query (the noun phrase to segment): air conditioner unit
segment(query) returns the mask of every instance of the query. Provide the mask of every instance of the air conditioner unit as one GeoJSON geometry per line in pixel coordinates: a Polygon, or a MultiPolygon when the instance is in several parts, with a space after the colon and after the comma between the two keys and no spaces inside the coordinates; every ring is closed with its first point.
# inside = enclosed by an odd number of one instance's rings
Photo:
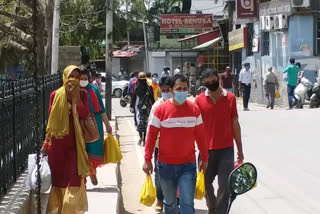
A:
{"type": "Polygon", "coordinates": [[[266,31],[270,31],[274,30],[274,17],[272,16],[266,16],[265,20],[266,26],[266,31]]]}
{"type": "Polygon", "coordinates": [[[275,15],[274,18],[274,29],[279,30],[288,28],[288,22],[287,17],[288,19],[287,15],[283,14],[278,14],[280,15],[275,15]]]}
{"type": "Polygon", "coordinates": [[[265,31],[266,29],[266,17],[265,16],[261,16],[260,19],[260,29],[261,31],[265,31]]]}
{"type": "Polygon", "coordinates": [[[295,8],[300,7],[310,7],[311,5],[311,0],[291,0],[291,3],[292,7],[297,7],[295,8]]]}

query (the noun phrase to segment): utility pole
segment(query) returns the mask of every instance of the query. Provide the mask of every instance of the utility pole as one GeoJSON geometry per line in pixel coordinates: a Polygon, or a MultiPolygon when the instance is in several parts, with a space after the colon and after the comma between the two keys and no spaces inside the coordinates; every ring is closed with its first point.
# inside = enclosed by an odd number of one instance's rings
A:
{"type": "Polygon", "coordinates": [[[128,13],[128,3],[129,5],[128,1],[130,0],[126,0],[126,13],[127,27],[127,45],[129,49],[130,43],[130,38],[129,23],[130,23],[128,13]]]}
{"type": "Polygon", "coordinates": [[[148,72],[149,72],[149,59],[148,48],[147,35],[146,30],[145,19],[143,19],[143,29],[144,37],[145,51],[146,65],[146,69],[145,73],[148,72]]]}
{"type": "Polygon", "coordinates": [[[106,77],[105,92],[105,98],[106,112],[109,119],[110,120],[111,120],[112,104],[112,65],[113,39],[112,34],[113,36],[113,0],[106,0],[106,43],[105,64],[106,77]]]}
{"type": "Polygon", "coordinates": [[[59,43],[59,32],[60,14],[60,4],[62,0],[55,0],[54,7],[53,19],[52,38],[52,47],[51,66],[51,72],[52,74],[57,73],[58,69],[58,61],[59,43]]]}

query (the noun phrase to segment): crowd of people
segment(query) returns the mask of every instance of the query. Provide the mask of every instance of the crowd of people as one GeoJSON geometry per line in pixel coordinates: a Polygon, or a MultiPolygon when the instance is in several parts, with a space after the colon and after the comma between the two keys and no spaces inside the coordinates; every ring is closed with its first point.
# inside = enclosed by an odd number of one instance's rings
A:
{"type": "MultiPolygon", "coordinates": [[[[237,162],[242,163],[244,159],[241,138],[241,130],[238,118],[236,99],[233,94],[220,86],[220,79],[217,71],[208,68],[202,73],[203,79],[203,84],[207,87],[206,91],[197,97],[194,103],[187,99],[189,92],[189,80],[183,73],[178,72],[172,78],[168,69],[164,69],[159,80],[157,74],[153,74],[141,72],[131,76],[130,82],[135,83],[130,86],[132,101],[130,107],[133,113],[136,126],[140,136],[138,145],[145,145],[145,161],[143,169],[146,174],[151,174],[154,170],[157,193],[156,212],[163,211],[167,214],[177,214],[179,209],[181,213],[194,213],[194,197],[197,168],[205,174],[206,198],[209,214],[226,213],[228,201],[228,177],[234,167],[234,140],[237,147],[237,162]],[[218,176],[219,186],[218,195],[214,195],[213,182],[218,176]],[[196,157],[195,142],[200,153],[198,158],[196,157]],[[150,161],[154,155],[154,164],[150,161]],[[196,162],[197,158],[199,163],[198,168],[196,162]]],[[[224,78],[230,81],[230,73],[226,73],[224,78]]],[[[190,68],[195,67],[190,64],[190,68]]]]}
{"type": "MultiPolygon", "coordinates": [[[[179,66],[174,70],[175,75],[171,78],[170,69],[165,67],[161,75],[141,72],[132,74],[129,83],[128,94],[132,97],[130,106],[140,138],[138,144],[145,147],[145,161],[142,170],[147,174],[155,173],[155,183],[157,190],[156,211],[160,212],[164,210],[165,214],[177,214],[179,209],[182,214],[189,214],[194,213],[194,197],[197,169],[205,173],[205,196],[209,214],[221,214],[226,212],[228,201],[228,177],[234,167],[234,141],[237,148],[236,161],[241,164],[244,159],[236,99],[233,93],[235,80],[230,67],[226,67],[225,73],[220,76],[216,70],[208,68],[202,72],[202,84],[207,88],[204,92],[197,96],[194,102],[188,100],[189,89],[192,78],[198,74],[194,64],[186,64],[182,71],[179,66]],[[218,177],[219,188],[216,197],[212,183],[218,177]],[[199,151],[200,156],[196,157],[195,142],[199,151]],[[184,71],[188,71],[189,78],[184,75],[184,71]],[[154,155],[154,164],[150,161],[154,155]],[[196,163],[198,158],[198,167],[196,163]]],[[[85,184],[88,175],[93,185],[98,185],[96,168],[103,165],[104,124],[108,134],[112,131],[101,96],[101,75],[96,73],[90,74],[88,70],[72,65],[66,68],[63,73],[63,86],[50,94],[49,116],[45,139],[41,151],[43,155],[48,155],[48,160],[52,175],[52,185],[48,205],[48,212],[54,211],[62,213],[86,212],[88,207],[85,184]],[[92,120],[97,126],[98,136],[93,140],[86,140],[83,125],[86,120],[92,120]]],[[[295,102],[294,89],[304,75],[300,64],[296,63],[294,59],[290,59],[290,65],[284,71],[287,77],[289,108],[293,107],[295,102]]],[[[249,64],[245,63],[239,75],[239,90],[242,90],[244,110],[249,110],[248,106],[252,84],[257,84],[249,64]]],[[[278,78],[270,67],[266,73],[263,82],[268,108],[274,109],[275,90],[279,88],[278,78]]]]}

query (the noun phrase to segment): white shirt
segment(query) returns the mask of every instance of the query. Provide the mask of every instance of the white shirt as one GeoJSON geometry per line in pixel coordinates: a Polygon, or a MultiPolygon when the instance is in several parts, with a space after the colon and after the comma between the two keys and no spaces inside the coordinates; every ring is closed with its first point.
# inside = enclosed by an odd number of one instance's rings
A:
{"type": "Polygon", "coordinates": [[[161,74],[161,77],[170,77],[170,73],[169,72],[167,73],[163,71],[161,74]]]}
{"type": "Polygon", "coordinates": [[[240,72],[239,76],[239,80],[242,84],[246,84],[247,85],[252,84],[253,80],[253,73],[250,69],[248,70],[242,69],[240,72]]]}
{"type": "Polygon", "coordinates": [[[177,67],[174,71],[174,75],[178,74],[179,72],[180,74],[180,69],[178,68],[177,67]]]}

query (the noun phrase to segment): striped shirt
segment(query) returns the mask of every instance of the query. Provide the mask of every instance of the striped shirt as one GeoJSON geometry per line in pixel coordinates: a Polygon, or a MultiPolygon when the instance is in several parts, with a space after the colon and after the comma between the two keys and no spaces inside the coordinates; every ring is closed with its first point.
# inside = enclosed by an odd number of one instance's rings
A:
{"type": "Polygon", "coordinates": [[[145,149],[145,162],[151,162],[153,151],[159,134],[160,132],[159,147],[159,154],[158,158],[160,162],[171,164],[182,164],[194,162],[196,161],[195,152],[195,142],[196,140],[202,160],[206,162],[208,159],[208,143],[204,131],[204,127],[200,110],[197,106],[189,101],[186,101],[183,105],[179,106],[174,105],[170,100],[168,100],[158,106],[155,110],[149,123],[148,131],[145,149]]]}

